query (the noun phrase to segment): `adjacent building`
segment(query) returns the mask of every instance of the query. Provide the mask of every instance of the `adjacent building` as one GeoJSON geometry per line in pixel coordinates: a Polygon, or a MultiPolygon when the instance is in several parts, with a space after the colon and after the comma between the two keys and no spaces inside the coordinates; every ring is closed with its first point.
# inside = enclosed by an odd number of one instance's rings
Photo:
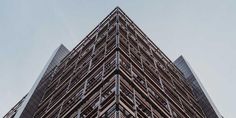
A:
{"type": "Polygon", "coordinates": [[[184,80],[184,74],[170,60],[133,22],[121,9],[117,7],[91,32],[71,51],[52,68],[51,70],[39,77],[39,82],[33,86],[37,89],[33,89],[27,94],[28,99],[21,111],[16,113],[16,118],[60,118],[117,118],[204,118],[205,116],[201,108],[197,102],[193,94],[191,89],[184,80]],[[32,103],[35,107],[27,111],[27,105],[32,103]],[[34,92],[40,91],[40,97],[34,97],[34,92]],[[37,98],[36,102],[29,102],[37,98]],[[37,88],[41,88],[39,91],[37,88]]]}
{"type": "Polygon", "coordinates": [[[213,102],[207,92],[198,78],[192,69],[189,64],[183,56],[181,56],[175,60],[174,63],[183,73],[185,77],[183,79],[188,85],[189,86],[192,88],[193,92],[194,95],[197,101],[201,107],[203,111],[207,118],[222,118],[221,114],[219,112],[215,106],[213,102]]]}
{"type": "Polygon", "coordinates": [[[25,118],[31,118],[35,115],[34,114],[38,108],[38,106],[42,97],[43,97],[47,84],[49,80],[45,78],[46,75],[56,67],[59,63],[69,52],[69,51],[64,45],[60,45],[53,53],[42,71],[36,80],[36,81],[30,91],[5,115],[4,118],[20,118],[18,117],[25,118]]]}

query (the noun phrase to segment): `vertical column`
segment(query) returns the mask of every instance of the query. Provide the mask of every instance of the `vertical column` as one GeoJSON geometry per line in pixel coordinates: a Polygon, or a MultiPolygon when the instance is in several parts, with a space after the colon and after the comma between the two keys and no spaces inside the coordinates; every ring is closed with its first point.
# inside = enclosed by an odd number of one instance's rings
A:
{"type": "MultiPolygon", "coordinates": [[[[102,91],[103,87],[101,87],[99,91],[100,95],[99,94],[99,99],[98,112],[97,117],[100,117],[101,114],[100,113],[101,108],[102,96],[102,91]]],[[[105,78],[104,77],[104,73],[105,67],[104,69],[104,64],[103,62],[102,69],[103,67],[102,72],[102,80],[103,82],[105,78]]],[[[105,53],[104,54],[105,56],[105,53]]]]}
{"type": "MultiPolygon", "coordinates": [[[[118,50],[119,46],[119,23],[118,25],[119,21],[119,15],[118,17],[119,12],[117,9],[116,14],[116,71],[119,72],[119,65],[120,55],[118,50]]],[[[119,109],[120,93],[120,80],[119,73],[117,73],[116,76],[116,82],[115,86],[116,88],[115,92],[116,98],[115,96],[116,104],[116,112],[115,117],[118,118],[119,118],[120,114],[119,113],[119,109]]]]}

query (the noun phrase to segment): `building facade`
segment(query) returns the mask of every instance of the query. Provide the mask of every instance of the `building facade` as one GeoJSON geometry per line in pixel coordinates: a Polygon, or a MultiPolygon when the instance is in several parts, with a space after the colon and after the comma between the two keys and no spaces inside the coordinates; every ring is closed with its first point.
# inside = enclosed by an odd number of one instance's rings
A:
{"type": "Polygon", "coordinates": [[[221,114],[219,112],[215,106],[213,102],[207,92],[198,78],[192,69],[189,64],[183,56],[181,56],[175,60],[174,63],[183,73],[185,77],[183,78],[186,83],[192,88],[193,92],[194,95],[196,99],[203,111],[207,118],[222,118],[221,114]]]}
{"type": "Polygon", "coordinates": [[[97,118],[97,117],[102,118],[205,118],[204,114],[195,99],[189,86],[183,81],[184,75],[170,60],[136,25],[132,21],[121,9],[117,7],[91,32],[55,67],[42,78],[48,81],[45,86],[45,89],[33,117],[36,118],[97,118]]]}
{"type": "Polygon", "coordinates": [[[27,94],[3,117],[6,118],[20,118],[18,117],[25,118],[31,118],[35,115],[34,114],[38,108],[38,103],[39,105],[40,101],[44,94],[44,92],[46,88],[47,82],[50,80],[46,79],[45,80],[45,76],[57,66],[60,62],[69,52],[69,51],[64,45],[60,45],[53,53],[42,71],[36,80],[36,81],[33,86],[27,94]]]}

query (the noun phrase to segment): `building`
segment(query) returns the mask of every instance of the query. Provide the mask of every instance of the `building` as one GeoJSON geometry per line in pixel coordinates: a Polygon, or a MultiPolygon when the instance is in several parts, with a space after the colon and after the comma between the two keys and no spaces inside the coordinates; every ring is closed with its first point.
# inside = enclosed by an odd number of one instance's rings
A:
{"type": "Polygon", "coordinates": [[[192,88],[193,92],[193,93],[196,99],[203,111],[207,118],[222,118],[221,114],[219,112],[215,106],[207,92],[198,78],[194,72],[189,64],[183,56],[181,56],[175,60],[174,63],[183,73],[185,77],[182,79],[192,88]]]}
{"type": "Polygon", "coordinates": [[[18,117],[25,118],[32,118],[38,107],[37,107],[40,101],[43,96],[48,80],[43,76],[45,76],[54,68],[58,65],[61,60],[69,53],[69,50],[63,45],[61,45],[55,50],[42,71],[38,77],[36,81],[30,91],[5,115],[4,118],[14,118],[12,117],[20,118],[18,117]]]}
{"type": "Polygon", "coordinates": [[[21,106],[25,99],[27,95],[25,95],[12,109],[2,118],[13,118],[16,114],[18,111],[20,106],[21,106]]]}
{"type": "MultiPolygon", "coordinates": [[[[183,79],[184,75],[154,43],[143,33],[121,9],[117,7],[91,32],[50,71],[42,76],[41,80],[47,81],[44,85],[43,95],[39,100],[36,110],[30,111],[34,118],[54,118],[58,117],[67,118],[93,118],[97,117],[102,118],[184,118],[203,118],[205,117],[200,107],[193,96],[191,89],[183,79]]],[[[27,118],[21,115],[18,117],[27,118]]],[[[37,86],[41,86],[39,83],[37,86]]]]}

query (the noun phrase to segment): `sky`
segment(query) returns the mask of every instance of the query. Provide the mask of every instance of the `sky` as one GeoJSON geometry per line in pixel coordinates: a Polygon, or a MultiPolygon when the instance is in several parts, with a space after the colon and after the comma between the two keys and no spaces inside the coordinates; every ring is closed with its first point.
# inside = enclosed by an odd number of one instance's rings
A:
{"type": "Polygon", "coordinates": [[[117,6],[119,6],[164,53],[173,61],[179,56],[182,55],[186,58],[196,73],[218,109],[225,118],[235,118],[236,80],[235,76],[236,70],[236,0],[150,0],[146,1],[142,0],[0,0],[0,96],[0,117],[5,115],[30,89],[54,50],[62,43],[70,50],[74,47],[104,18],[117,6]]]}

